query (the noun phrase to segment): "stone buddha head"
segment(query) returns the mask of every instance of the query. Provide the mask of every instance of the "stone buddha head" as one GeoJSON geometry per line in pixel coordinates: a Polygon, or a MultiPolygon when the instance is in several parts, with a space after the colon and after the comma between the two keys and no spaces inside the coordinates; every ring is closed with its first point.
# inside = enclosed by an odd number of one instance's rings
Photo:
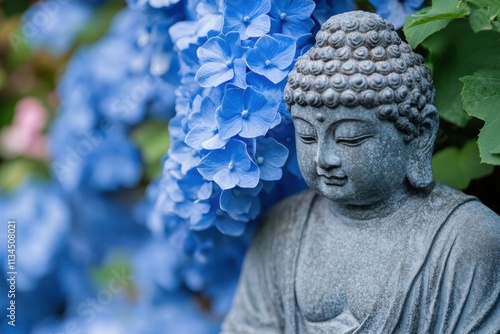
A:
{"type": "Polygon", "coordinates": [[[289,75],[284,97],[292,116],[296,131],[297,153],[300,169],[309,187],[335,202],[359,205],[369,205],[388,198],[406,189],[426,189],[433,183],[431,158],[439,120],[437,111],[433,104],[435,92],[428,68],[423,63],[423,58],[412,51],[411,47],[402,41],[391,24],[375,14],[358,11],[334,16],[324,23],[316,36],[316,43],[310,50],[300,57],[289,75]]]}

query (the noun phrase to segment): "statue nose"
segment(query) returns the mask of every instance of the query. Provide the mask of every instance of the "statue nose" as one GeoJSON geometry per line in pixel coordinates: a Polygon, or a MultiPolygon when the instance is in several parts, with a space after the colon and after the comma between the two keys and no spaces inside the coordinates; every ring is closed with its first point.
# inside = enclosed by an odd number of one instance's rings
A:
{"type": "Polygon", "coordinates": [[[319,149],[317,153],[317,165],[322,169],[327,170],[335,167],[339,167],[341,165],[341,161],[339,156],[327,150],[323,150],[319,149]]]}

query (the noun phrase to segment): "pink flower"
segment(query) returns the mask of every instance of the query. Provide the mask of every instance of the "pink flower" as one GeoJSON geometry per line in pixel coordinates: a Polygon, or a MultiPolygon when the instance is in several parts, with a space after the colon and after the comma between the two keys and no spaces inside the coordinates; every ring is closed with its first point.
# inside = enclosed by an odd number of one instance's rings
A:
{"type": "Polygon", "coordinates": [[[23,155],[35,158],[46,158],[47,154],[46,149],[46,139],[43,130],[47,122],[47,111],[37,98],[27,97],[22,99],[16,104],[14,117],[11,126],[2,129],[0,133],[0,150],[2,154],[8,157],[14,157],[23,155]]]}

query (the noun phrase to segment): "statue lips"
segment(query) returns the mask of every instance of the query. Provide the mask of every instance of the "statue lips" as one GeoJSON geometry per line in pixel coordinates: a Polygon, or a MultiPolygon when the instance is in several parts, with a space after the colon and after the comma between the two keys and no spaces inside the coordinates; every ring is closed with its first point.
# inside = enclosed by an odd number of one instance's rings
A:
{"type": "Polygon", "coordinates": [[[347,180],[347,176],[337,176],[333,175],[329,176],[325,175],[319,175],[325,184],[332,186],[342,186],[346,184],[347,180]]]}

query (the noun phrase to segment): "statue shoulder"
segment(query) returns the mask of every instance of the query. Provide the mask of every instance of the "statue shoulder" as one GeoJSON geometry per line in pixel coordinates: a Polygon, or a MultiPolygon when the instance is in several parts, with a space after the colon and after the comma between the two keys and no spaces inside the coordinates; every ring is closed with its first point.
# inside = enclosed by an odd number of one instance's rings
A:
{"type": "Polygon", "coordinates": [[[311,190],[309,189],[284,199],[273,206],[266,214],[257,232],[259,234],[263,233],[276,235],[280,235],[293,233],[295,229],[300,228],[300,225],[304,223],[309,213],[313,200],[317,195],[311,190]]]}
{"type": "Polygon", "coordinates": [[[446,223],[441,230],[439,239],[448,246],[446,247],[457,260],[459,262],[463,264],[464,268],[469,267],[483,272],[487,275],[500,275],[500,216],[487,207],[476,198],[445,186],[439,185],[444,195],[445,202],[450,202],[461,203],[454,207],[447,217],[446,223]]]}
{"type": "Polygon", "coordinates": [[[272,258],[272,262],[276,262],[285,261],[285,259],[288,248],[299,245],[301,232],[309,213],[313,201],[317,194],[310,190],[306,190],[295,195],[285,198],[272,207],[267,213],[257,229],[253,238],[249,253],[255,255],[261,259],[268,253],[273,254],[272,258]]]}
{"type": "Polygon", "coordinates": [[[457,207],[451,214],[449,218],[449,223],[453,229],[456,229],[456,241],[462,248],[465,252],[472,256],[477,256],[482,257],[489,256],[493,256],[500,266],[500,217],[494,212],[478,200],[474,200],[465,203],[457,207]]]}
{"type": "Polygon", "coordinates": [[[428,199],[423,213],[428,215],[433,224],[429,225],[437,229],[436,239],[434,243],[437,249],[447,252],[472,263],[488,263],[500,266],[500,223],[500,217],[476,198],[442,184],[437,184],[428,199]]]}

